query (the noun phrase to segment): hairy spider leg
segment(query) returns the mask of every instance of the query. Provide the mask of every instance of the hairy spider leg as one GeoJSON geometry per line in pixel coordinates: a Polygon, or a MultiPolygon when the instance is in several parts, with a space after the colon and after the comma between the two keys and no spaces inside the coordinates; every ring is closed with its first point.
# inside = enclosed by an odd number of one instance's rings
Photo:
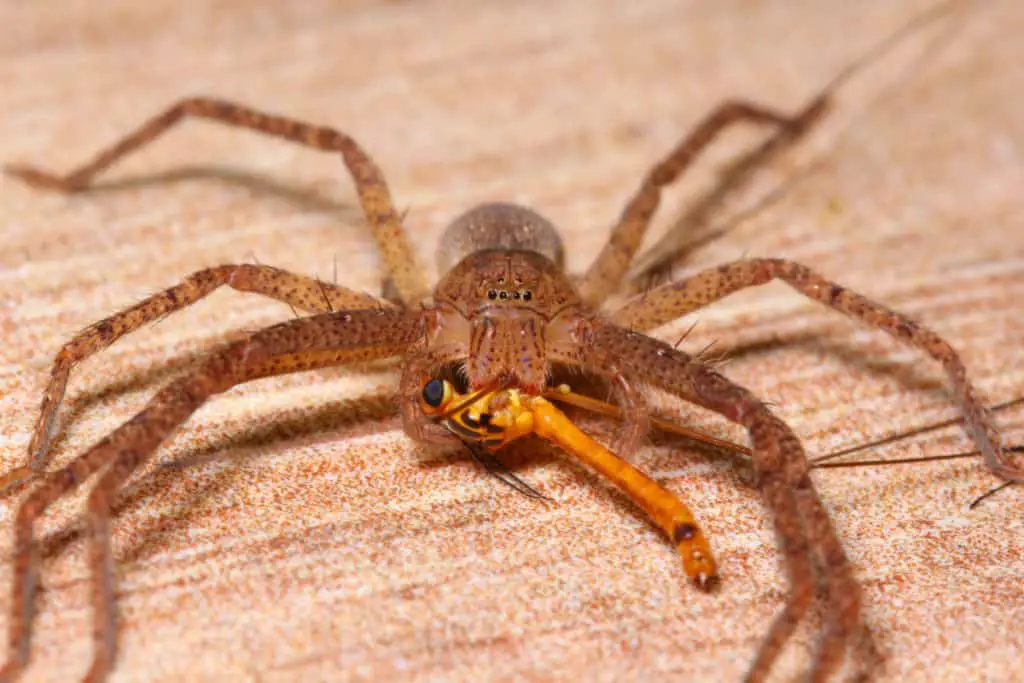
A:
{"type": "Polygon", "coordinates": [[[348,135],[338,130],[263,112],[242,104],[209,97],[194,97],[181,100],[149,120],[135,130],[101,151],[93,159],[64,175],[55,174],[29,165],[7,165],[6,171],[35,187],[66,192],[72,192],[87,188],[93,178],[123,157],[155,140],[179,122],[189,117],[202,118],[280,138],[318,150],[340,153],[351,175],[365,216],[368,221],[392,282],[403,302],[408,305],[419,303],[430,294],[424,274],[394,206],[384,176],[371,157],[348,135]]]}
{"type": "Polygon", "coordinates": [[[752,258],[729,263],[702,271],[681,281],[662,285],[631,300],[612,314],[612,319],[617,325],[641,331],[649,330],[693,312],[741,290],[779,280],[805,296],[841,312],[869,326],[883,331],[903,343],[922,351],[942,364],[952,385],[954,399],[963,414],[968,431],[993,472],[1008,481],[1024,483],[1024,468],[1011,462],[1004,452],[999,434],[969,377],[961,358],[951,345],[937,334],[906,315],[893,310],[821,276],[806,266],[786,259],[752,258]]]}
{"type": "Polygon", "coordinates": [[[29,446],[29,461],[0,478],[0,494],[26,483],[43,473],[52,439],[58,428],[58,412],[64,396],[71,371],[82,361],[108,347],[122,337],[149,323],[160,319],[197,302],[223,286],[231,287],[237,291],[253,293],[277,300],[299,310],[318,313],[340,310],[392,306],[370,295],[306,276],[263,265],[242,264],[217,266],[198,271],[184,278],[180,283],[146,298],[141,302],[90,325],[76,335],[59,350],[51,368],[51,374],[42,397],[39,413],[29,446]]]}
{"type": "Polygon", "coordinates": [[[113,563],[110,544],[110,515],[116,495],[133,472],[150,460],[157,447],[211,397],[239,384],[259,378],[401,355],[423,340],[423,322],[420,313],[398,309],[340,311],[293,320],[262,330],[209,356],[194,370],[158,391],[143,410],[63,468],[46,475],[20,504],[15,516],[13,576],[8,628],[8,656],[0,674],[0,682],[13,681],[27,664],[40,559],[34,532],[35,522],[49,506],[97,473],[100,478],[87,497],[87,537],[91,578],[94,656],[86,681],[104,680],[112,668],[116,651],[113,563]]]}

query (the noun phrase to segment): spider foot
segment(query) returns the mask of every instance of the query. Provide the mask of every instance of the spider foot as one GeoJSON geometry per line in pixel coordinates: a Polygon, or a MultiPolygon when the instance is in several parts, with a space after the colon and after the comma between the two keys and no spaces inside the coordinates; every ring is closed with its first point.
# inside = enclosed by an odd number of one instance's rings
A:
{"type": "Polygon", "coordinates": [[[33,188],[51,190],[68,193],[84,190],[86,183],[76,181],[73,177],[65,178],[28,165],[12,164],[3,166],[4,173],[20,180],[33,188]]]}

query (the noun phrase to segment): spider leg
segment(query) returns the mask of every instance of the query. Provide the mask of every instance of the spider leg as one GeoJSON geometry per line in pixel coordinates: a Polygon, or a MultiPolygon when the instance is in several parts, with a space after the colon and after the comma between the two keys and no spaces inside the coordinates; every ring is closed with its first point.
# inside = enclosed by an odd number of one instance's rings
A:
{"type": "Polygon", "coordinates": [[[50,379],[44,392],[37,421],[29,447],[29,463],[0,478],[0,493],[43,472],[51,440],[57,428],[57,414],[65,392],[70,373],[79,362],[107,347],[123,336],[149,323],[195,303],[226,284],[239,291],[259,294],[285,303],[297,309],[314,312],[367,308],[384,305],[372,296],[320,281],[314,278],[266,266],[245,264],[217,266],[193,273],[178,284],[147,298],[135,305],[97,322],[84,329],[61,348],[52,366],[50,379]]]}
{"type": "Polygon", "coordinates": [[[744,122],[775,125],[788,129],[793,137],[801,135],[822,116],[828,105],[828,92],[817,96],[797,114],[792,116],[748,102],[730,101],[721,104],[708,115],[665,157],[658,162],[647,174],[636,192],[625,207],[607,242],[580,282],[580,292],[587,303],[596,308],[618,289],[641,242],[660,201],[661,189],[676,181],[706,147],[722,132],[733,124],[744,122]]]}
{"type": "Polygon", "coordinates": [[[1000,437],[967,374],[966,368],[954,348],[938,335],[905,315],[892,310],[822,277],[804,265],[789,260],[752,258],[730,263],[700,272],[680,282],[665,284],[630,301],[611,315],[614,323],[631,329],[648,330],[680,317],[740,290],[763,284],[776,279],[781,280],[803,295],[833,308],[872,327],[878,328],[904,343],[923,351],[942,364],[953,386],[954,398],[964,416],[968,430],[990,468],[996,475],[1013,482],[1024,482],[1024,468],[1013,464],[1004,453],[1000,437]]]}
{"type": "Polygon", "coordinates": [[[648,434],[650,423],[650,417],[647,402],[642,392],[631,384],[620,373],[612,384],[614,397],[622,416],[622,423],[614,437],[612,448],[618,456],[627,460],[634,454],[648,434]]]}
{"type": "Polygon", "coordinates": [[[580,356],[560,360],[582,365],[586,370],[606,377],[610,367],[628,376],[630,380],[658,387],[718,413],[747,429],[752,444],[752,462],[762,496],[770,511],[788,571],[790,587],[785,606],[771,626],[746,677],[749,682],[763,681],[786,643],[805,614],[814,595],[814,577],[816,572],[827,587],[825,623],[809,680],[824,681],[840,664],[848,646],[856,642],[866,650],[871,650],[862,630],[860,589],[827,512],[813,486],[803,448],[794,433],[751,393],[663,342],[598,321],[592,322],[589,339],[580,356]]]}
{"type": "Polygon", "coordinates": [[[351,137],[337,130],[265,113],[241,104],[205,97],[196,97],[181,100],[96,155],[93,159],[64,175],[57,175],[31,166],[17,165],[6,167],[6,171],[33,186],[65,192],[77,191],[88,187],[94,177],[123,157],[153,141],[180,121],[188,117],[203,118],[285,139],[318,150],[340,152],[355,184],[365,216],[370,225],[388,271],[403,301],[410,305],[419,302],[430,293],[424,275],[399,220],[382,173],[371,158],[351,137]]]}
{"type": "Polygon", "coordinates": [[[158,391],[143,410],[62,469],[49,474],[30,492],[16,513],[12,594],[8,632],[8,659],[0,673],[0,680],[9,681],[15,678],[28,661],[33,606],[39,562],[34,535],[35,522],[53,502],[74,490],[89,477],[106,468],[88,499],[89,542],[92,585],[95,657],[88,680],[101,680],[111,668],[116,647],[111,550],[109,542],[110,510],[116,494],[128,477],[151,458],[157,447],[211,397],[234,386],[258,378],[399,355],[421,342],[424,333],[421,313],[400,309],[342,311],[293,320],[262,330],[211,355],[193,371],[158,391]]]}

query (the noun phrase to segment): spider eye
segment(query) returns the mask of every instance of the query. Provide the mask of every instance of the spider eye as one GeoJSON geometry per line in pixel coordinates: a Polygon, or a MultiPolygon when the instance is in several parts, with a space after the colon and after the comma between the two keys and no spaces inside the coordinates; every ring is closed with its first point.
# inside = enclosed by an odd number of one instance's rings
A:
{"type": "Polygon", "coordinates": [[[516,291],[512,292],[512,298],[518,301],[521,297],[521,293],[519,291],[516,291]]]}
{"type": "Polygon", "coordinates": [[[496,290],[490,289],[487,294],[488,298],[492,300],[496,299],[498,295],[496,290]]]}
{"type": "Polygon", "coordinates": [[[506,291],[502,290],[499,294],[500,299],[504,300],[508,298],[508,294],[506,291]]]}
{"type": "Polygon", "coordinates": [[[439,379],[432,379],[426,383],[423,389],[422,394],[423,399],[426,404],[434,408],[439,408],[442,404],[445,398],[446,392],[445,382],[439,379]]]}
{"type": "Polygon", "coordinates": [[[527,290],[522,293],[522,299],[525,301],[530,301],[532,298],[532,292],[529,290],[527,290]]]}

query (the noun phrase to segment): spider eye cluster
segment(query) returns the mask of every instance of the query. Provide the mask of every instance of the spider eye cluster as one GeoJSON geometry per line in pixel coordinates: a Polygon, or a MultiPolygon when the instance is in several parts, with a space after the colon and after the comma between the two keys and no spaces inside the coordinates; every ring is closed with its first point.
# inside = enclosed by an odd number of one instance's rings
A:
{"type": "Polygon", "coordinates": [[[533,297],[533,290],[526,289],[520,290],[490,289],[487,293],[489,300],[514,300],[531,301],[533,297]]]}

